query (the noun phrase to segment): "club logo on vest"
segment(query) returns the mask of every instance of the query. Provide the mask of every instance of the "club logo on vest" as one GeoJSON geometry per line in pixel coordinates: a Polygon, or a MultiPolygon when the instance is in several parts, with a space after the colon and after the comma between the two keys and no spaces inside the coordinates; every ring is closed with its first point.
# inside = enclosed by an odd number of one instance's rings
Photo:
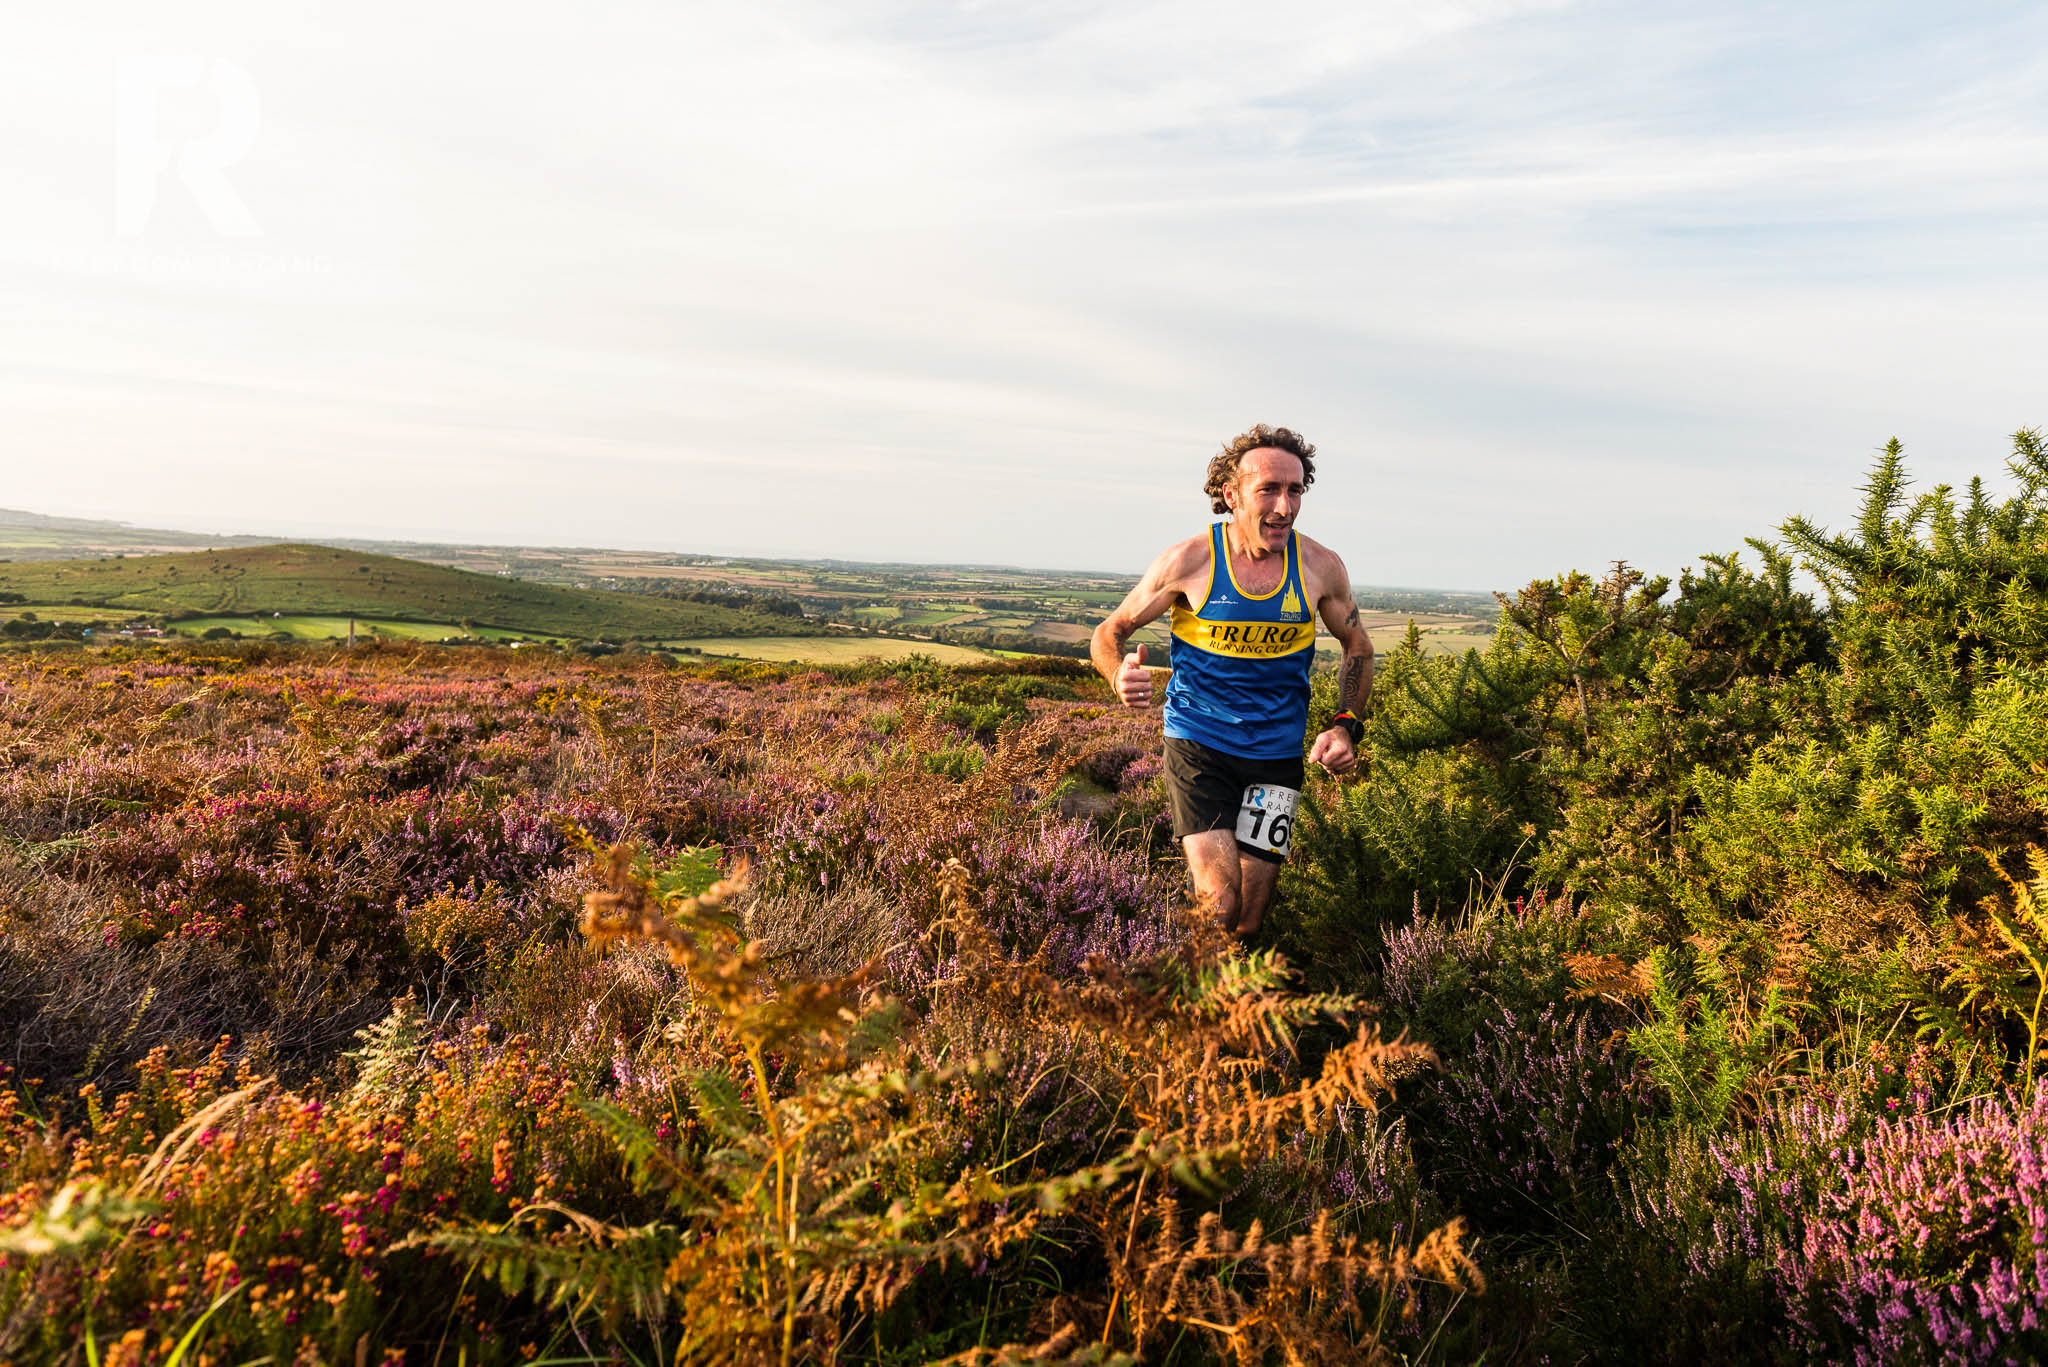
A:
{"type": "Polygon", "coordinates": [[[1290,585],[1282,601],[1281,608],[1281,619],[1288,621],[1301,621],[1306,619],[1301,598],[1290,585]]]}
{"type": "Polygon", "coordinates": [[[1314,634],[1312,627],[1271,623],[1223,623],[1203,621],[1190,615],[1186,622],[1177,622],[1174,634],[1177,638],[1208,652],[1243,659],[1276,658],[1312,647],[1314,634]]]}

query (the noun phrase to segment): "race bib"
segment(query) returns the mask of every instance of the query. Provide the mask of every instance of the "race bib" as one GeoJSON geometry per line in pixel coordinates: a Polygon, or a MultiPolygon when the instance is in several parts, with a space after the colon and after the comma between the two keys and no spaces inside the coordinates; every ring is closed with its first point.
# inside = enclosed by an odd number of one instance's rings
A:
{"type": "Polygon", "coordinates": [[[1244,844],[1285,857],[1290,843],[1299,795],[1298,790],[1276,785],[1250,785],[1243,792],[1235,838],[1244,844]]]}

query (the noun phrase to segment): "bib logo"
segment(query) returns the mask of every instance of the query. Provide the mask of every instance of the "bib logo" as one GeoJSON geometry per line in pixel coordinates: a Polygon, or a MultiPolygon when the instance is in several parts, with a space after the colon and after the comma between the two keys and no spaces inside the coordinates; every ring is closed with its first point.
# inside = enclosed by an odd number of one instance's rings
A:
{"type": "Polygon", "coordinates": [[[1300,597],[1291,585],[1282,600],[1281,613],[1284,620],[1298,621],[1305,618],[1300,597]]]}

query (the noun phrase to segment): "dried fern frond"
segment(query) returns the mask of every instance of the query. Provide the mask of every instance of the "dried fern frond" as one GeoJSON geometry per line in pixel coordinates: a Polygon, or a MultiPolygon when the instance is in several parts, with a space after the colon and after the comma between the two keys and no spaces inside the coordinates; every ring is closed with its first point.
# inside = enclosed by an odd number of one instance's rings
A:
{"type": "Polygon", "coordinates": [[[1183,1234],[1177,1200],[1161,1201],[1153,1240],[1133,1258],[1113,1260],[1112,1274],[1124,1294],[1136,1341],[1141,1347],[1169,1325],[1191,1328],[1210,1340],[1217,1353],[1244,1362],[1264,1362],[1276,1353],[1289,1362],[1392,1361],[1377,1338],[1390,1313],[1412,1319],[1420,1285],[1433,1284],[1472,1294],[1484,1293],[1485,1280],[1465,1249],[1464,1223],[1456,1219],[1409,1246],[1335,1235],[1328,1211],[1321,1212],[1311,1229],[1284,1240],[1269,1238],[1258,1221],[1242,1232],[1231,1230],[1215,1210],[1202,1214],[1191,1239],[1183,1234]]]}
{"type": "MultiPolygon", "coordinates": [[[[1062,1301],[1077,1325],[1039,1344],[966,1354],[959,1362],[1124,1362],[1169,1324],[1209,1337],[1219,1352],[1242,1361],[1370,1361],[1389,1315],[1410,1313],[1421,1284],[1482,1288],[1456,1223],[1407,1248],[1337,1236],[1328,1219],[1287,1240],[1225,1226],[1212,1211],[1186,1231],[1175,1191],[1217,1195],[1301,1134],[1337,1124],[1346,1110],[1375,1110],[1397,1079],[1435,1062],[1426,1045],[1381,1038],[1362,1001],[1342,994],[1294,994],[1277,953],[1242,953],[1197,917],[1177,949],[1136,965],[1090,964],[1079,982],[1005,951],[958,859],[943,868],[927,936],[949,940],[954,977],[930,989],[935,998],[1061,1036],[1125,1089],[1117,1110],[1130,1119],[1098,1162],[1053,1173],[976,1165],[881,1196],[877,1174],[914,1172],[929,1159],[930,1122],[916,1118],[915,1102],[971,1080],[985,1059],[915,1068],[906,1062],[901,1007],[874,999],[867,970],[822,980],[782,975],[739,931],[728,907],[744,888],[743,871],[692,894],[663,887],[624,845],[594,851],[602,887],[586,896],[582,930],[593,943],[658,943],[687,978],[699,1020],[737,1048],[744,1070],[696,1069],[687,1075],[697,1124],[710,1146],[688,1162],[618,1108],[586,1098],[584,1112],[622,1154],[638,1186],[666,1198],[671,1219],[623,1232],[563,1210],[564,1227],[544,1239],[502,1230],[447,1231],[433,1240],[475,1259],[502,1282],[544,1286],[554,1303],[662,1319],[682,1331],[678,1362],[780,1362],[833,1358],[846,1314],[882,1311],[928,1269],[979,1265],[1056,1223],[1096,1231],[1112,1268],[1109,1305],[1062,1301]],[[1293,1043],[1317,1020],[1345,1023],[1353,1033],[1302,1076],[1293,1043]]],[[[1017,727],[1011,767],[1026,766],[1046,738],[1017,727]]]]}
{"type": "Polygon", "coordinates": [[[631,1228],[615,1226],[555,1203],[540,1202],[525,1207],[499,1228],[445,1230],[411,1236],[395,1247],[429,1246],[464,1257],[513,1296],[530,1289],[552,1307],[569,1307],[578,1313],[594,1310],[610,1324],[627,1317],[643,1321],[661,1318],[669,1307],[666,1272],[682,1236],[676,1228],[658,1222],[631,1228]],[[561,1217],[573,1238],[548,1237],[519,1230],[518,1224],[550,1215],[561,1217]]]}
{"type": "Polygon", "coordinates": [[[1036,1345],[1010,1344],[995,1348],[977,1348],[934,1362],[931,1367],[1136,1367],[1139,1359],[1129,1354],[1111,1349],[1105,1344],[1089,1341],[1076,1325],[1069,1322],[1051,1337],[1036,1345]]]}
{"type": "Polygon", "coordinates": [[[1624,1003],[1647,1000],[1654,985],[1654,971],[1650,960],[1645,958],[1632,963],[1624,956],[1617,954],[1597,955],[1587,952],[1578,952],[1565,955],[1565,966],[1579,985],[1569,994],[1576,999],[1602,997],[1624,1003]]]}
{"type": "Polygon", "coordinates": [[[1956,919],[1950,951],[1956,961],[1942,982],[1942,991],[1961,993],[1953,1005],[1943,1001],[1922,1004],[1926,1028],[1962,1033],[1996,1033],[2007,1024],[2025,1032],[2024,1052],[2018,1061],[2025,1091],[2030,1096],[2036,1084],[2037,1062],[2044,1052],[2043,1029],[2048,1020],[2048,850],[2029,845],[2024,855],[2033,877],[2022,879],[2010,875],[1995,859],[1991,860],[2007,887],[2010,900],[1987,896],[1980,904],[1983,920],[1956,919]]]}

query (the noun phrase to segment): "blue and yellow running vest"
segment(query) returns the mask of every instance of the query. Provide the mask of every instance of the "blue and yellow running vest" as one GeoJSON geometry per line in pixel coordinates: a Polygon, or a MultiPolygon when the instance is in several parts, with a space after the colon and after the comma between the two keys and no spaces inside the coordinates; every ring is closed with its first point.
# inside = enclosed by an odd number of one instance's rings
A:
{"type": "Polygon", "coordinates": [[[1304,742],[1316,632],[1311,606],[1302,588],[1297,537],[1289,531],[1283,580],[1264,596],[1245,593],[1235,581],[1223,522],[1210,527],[1211,566],[1208,587],[1192,608],[1176,604],[1172,615],[1171,670],[1164,711],[1164,733],[1248,759],[1280,759],[1300,756],[1304,742]]]}

